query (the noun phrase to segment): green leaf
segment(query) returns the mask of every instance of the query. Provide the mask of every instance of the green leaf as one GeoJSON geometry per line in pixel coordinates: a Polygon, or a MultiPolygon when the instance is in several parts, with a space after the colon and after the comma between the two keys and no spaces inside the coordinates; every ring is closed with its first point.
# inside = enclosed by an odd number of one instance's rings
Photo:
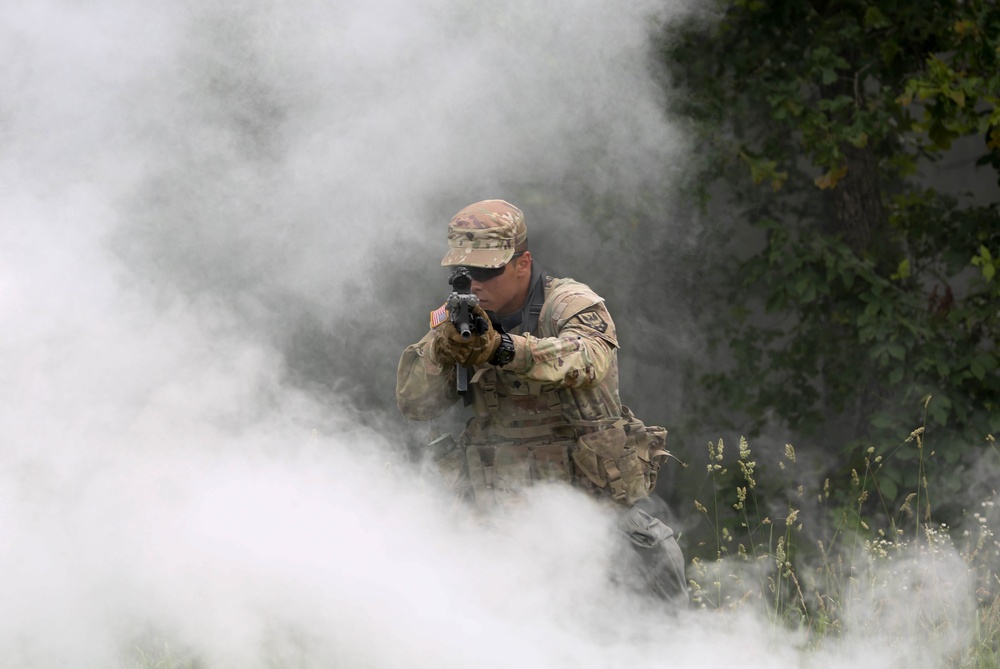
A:
{"type": "Polygon", "coordinates": [[[979,352],[973,358],[970,364],[970,369],[975,377],[980,380],[983,380],[988,372],[995,370],[997,366],[997,359],[991,352],[979,352]]]}
{"type": "Polygon", "coordinates": [[[930,401],[927,407],[928,416],[936,423],[942,426],[947,425],[951,407],[951,401],[946,397],[939,395],[935,395],[930,401]]]}
{"type": "Polygon", "coordinates": [[[832,189],[836,187],[839,182],[847,175],[848,168],[845,164],[831,169],[814,180],[816,186],[823,190],[832,189]]]}
{"type": "Polygon", "coordinates": [[[984,245],[980,245],[980,250],[978,254],[971,259],[971,265],[979,267],[985,280],[988,282],[992,281],[996,274],[998,262],[994,261],[993,256],[988,247],[984,245]]]}
{"type": "Polygon", "coordinates": [[[868,134],[862,131],[849,139],[850,143],[857,148],[863,148],[868,145],[869,138],[868,134]]]}
{"type": "MultiPolygon", "coordinates": [[[[745,263],[719,245],[718,303],[709,327],[734,363],[716,384],[729,396],[712,400],[719,413],[745,410],[753,422],[765,415],[793,430],[819,434],[824,420],[856,402],[859,385],[877,379],[881,431],[919,427],[923,405],[914,397],[934,391],[925,421],[944,457],[946,443],[956,444],[948,457],[963,457],[976,447],[989,417],[1000,411],[996,360],[978,356],[985,351],[999,358],[1000,322],[995,311],[1000,299],[1000,202],[989,194],[951,197],[909,177],[943,157],[941,149],[958,141],[974,147],[962,176],[981,173],[992,183],[1000,174],[1000,70],[997,66],[1000,25],[994,2],[934,2],[917,12],[899,3],[875,1],[863,3],[769,3],[759,13],[735,9],[730,1],[713,27],[687,23],[683,53],[674,48],[662,52],[678,86],[693,93],[673,99],[698,126],[699,160],[691,166],[701,194],[730,179],[731,188],[717,195],[733,217],[720,222],[720,241],[741,240],[745,231],[755,233],[765,249],[747,249],[745,263]],[[866,201],[884,203],[886,217],[872,217],[872,234],[849,240],[840,207],[829,206],[855,194],[841,191],[856,180],[866,201]],[[746,313],[728,317],[730,304],[746,305],[746,313]],[[753,227],[763,217],[776,222],[770,229],[753,227]],[[973,164],[979,152],[988,155],[977,172],[973,164]]],[[[898,492],[914,489],[896,477],[898,492]]],[[[701,411],[696,420],[718,421],[701,411]]],[[[759,6],[754,0],[739,0],[744,7],[759,6]]]]}
{"type": "Polygon", "coordinates": [[[961,454],[959,450],[954,448],[948,448],[943,451],[943,456],[947,464],[955,464],[959,459],[961,454]]]}
{"type": "Polygon", "coordinates": [[[884,477],[879,482],[879,488],[883,497],[887,500],[894,500],[898,493],[898,488],[896,483],[889,477],[884,477]]]}
{"type": "Polygon", "coordinates": [[[795,284],[795,294],[800,297],[806,295],[810,287],[811,282],[809,276],[802,276],[795,284]]]}
{"type": "Polygon", "coordinates": [[[975,21],[967,20],[960,20],[955,23],[953,28],[955,32],[962,36],[966,36],[975,33],[977,27],[975,21]]]}
{"type": "Polygon", "coordinates": [[[871,29],[877,29],[886,27],[890,25],[889,21],[883,13],[876,6],[872,5],[865,10],[864,25],[865,27],[871,29]]]}
{"type": "Polygon", "coordinates": [[[853,287],[854,283],[855,276],[853,272],[849,270],[845,270],[841,272],[841,276],[845,286],[849,291],[853,287]]]}
{"type": "Polygon", "coordinates": [[[883,429],[887,429],[894,426],[894,421],[888,413],[880,411],[874,414],[869,421],[874,428],[883,429]]]}
{"type": "Polygon", "coordinates": [[[1000,412],[996,412],[991,415],[989,419],[990,429],[993,434],[1000,433],[1000,412]]]}
{"type": "Polygon", "coordinates": [[[911,276],[910,260],[907,257],[900,262],[896,271],[891,277],[894,280],[903,280],[911,276]]]}

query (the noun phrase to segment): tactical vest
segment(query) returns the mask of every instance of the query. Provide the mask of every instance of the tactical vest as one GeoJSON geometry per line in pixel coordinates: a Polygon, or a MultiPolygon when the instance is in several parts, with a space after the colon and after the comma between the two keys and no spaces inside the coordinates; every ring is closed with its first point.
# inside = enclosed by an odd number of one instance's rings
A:
{"type": "MultiPolygon", "coordinates": [[[[609,316],[603,336],[612,347],[612,362],[603,380],[589,389],[567,389],[543,384],[490,365],[475,368],[469,380],[471,403],[475,415],[468,422],[459,443],[459,448],[441,462],[443,472],[457,488],[467,484],[478,510],[486,514],[495,507],[521,502],[528,488],[544,481],[564,481],[583,488],[589,492],[628,505],[652,491],[662,461],[667,457],[665,428],[643,425],[619,399],[616,355],[617,339],[609,316]]],[[[602,299],[587,287],[572,280],[544,277],[542,290],[532,290],[522,326],[511,331],[515,334],[528,333],[538,337],[554,337],[568,320],[596,307],[604,314],[602,299]]]]}

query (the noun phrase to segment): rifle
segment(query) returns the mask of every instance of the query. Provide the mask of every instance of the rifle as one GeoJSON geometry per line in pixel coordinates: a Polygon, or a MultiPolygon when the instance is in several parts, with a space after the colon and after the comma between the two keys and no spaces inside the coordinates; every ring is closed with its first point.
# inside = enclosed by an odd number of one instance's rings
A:
{"type": "MultiPolygon", "coordinates": [[[[447,301],[447,310],[453,323],[463,340],[468,341],[473,335],[485,330],[473,314],[473,308],[479,304],[478,297],[471,292],[472,275],[465,266],[457,266],[447,281],[453,290],[447,301]]],[[[456,362],[456,388],[459,395],[468,392],[468,368],[456,362]]]]}

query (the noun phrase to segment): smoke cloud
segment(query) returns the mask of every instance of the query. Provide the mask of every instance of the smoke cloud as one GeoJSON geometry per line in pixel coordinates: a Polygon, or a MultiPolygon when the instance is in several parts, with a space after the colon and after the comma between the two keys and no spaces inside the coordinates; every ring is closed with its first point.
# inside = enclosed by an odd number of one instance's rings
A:
{"type": "MultiPolygon", "coordinates": [[[[28,668],[153,666],[164,657],[201,666],[540,667],[715,665],[732,662],[763,668],[835,660],[848,652],[803,656],[800,645],[754,615],[670,614],[609,587],[607,572],[616,559],[610,518],[586,499],[554,489],[500,528],[487,530],[458,519],[401,447],[414,439],[392,406],[393,374],[401,347],[418,337],[445,277],[435,275],[447,218],[467,203],[487,197],[507,197],[528,210],[533,242],[574,274],[615,285],[614,262],[643,247],[680,253],[695,242],[682,215],[670,212],[669,184],[687,150],[680,125],[666,121],[648,66],[648,32],[657,23],[687,9],[682,2],[477,4],[454,0],[411,2],[70,2],[7,2],[0,10],[0,370],[0,653],[4,665],[28,668]],[[612,196],[632,219],[610,209],[604,226],[579,226],[612,196]],[[610,261],[593,269],[593,249],[603,243],[610,261]]],[[[891,657],[875,638],[860,645],[870,662],[891,657]]]]}

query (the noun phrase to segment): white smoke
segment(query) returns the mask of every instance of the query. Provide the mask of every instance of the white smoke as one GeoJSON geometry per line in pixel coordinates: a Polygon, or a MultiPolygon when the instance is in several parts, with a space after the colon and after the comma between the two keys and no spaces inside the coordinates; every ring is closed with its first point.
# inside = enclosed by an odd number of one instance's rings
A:
{"type": "Polygon", "coordinates": [[[774,667],[821,661],[754,616],[671,615],[608,587],[610,519],[584,499],[555,490],[499,533],[463,524],[412,470],[396,445],[404,435],[363,426],[352,413],[287,383],[281,306],[290,299],[342,317],[367,308],[365,298],[345,299],[361,267],[379,257],[413,273],[438,254],[441,214],[515,187],[548,206],[579,207],[574,201],[545,202],[545,185],[575,181],[601,192],[633,194],[667,177],[685,146],[663,117],[644,63],[650,21],[684,9],[679,3],[510,3],[501,6],[451,0],[415,2],[69,2],[7,2],[0,10],[0,387],[0,665],[29,668],[143,666],[142,654],[186,658],[205,667],[571,667],[741,664],[774,667]]]}

